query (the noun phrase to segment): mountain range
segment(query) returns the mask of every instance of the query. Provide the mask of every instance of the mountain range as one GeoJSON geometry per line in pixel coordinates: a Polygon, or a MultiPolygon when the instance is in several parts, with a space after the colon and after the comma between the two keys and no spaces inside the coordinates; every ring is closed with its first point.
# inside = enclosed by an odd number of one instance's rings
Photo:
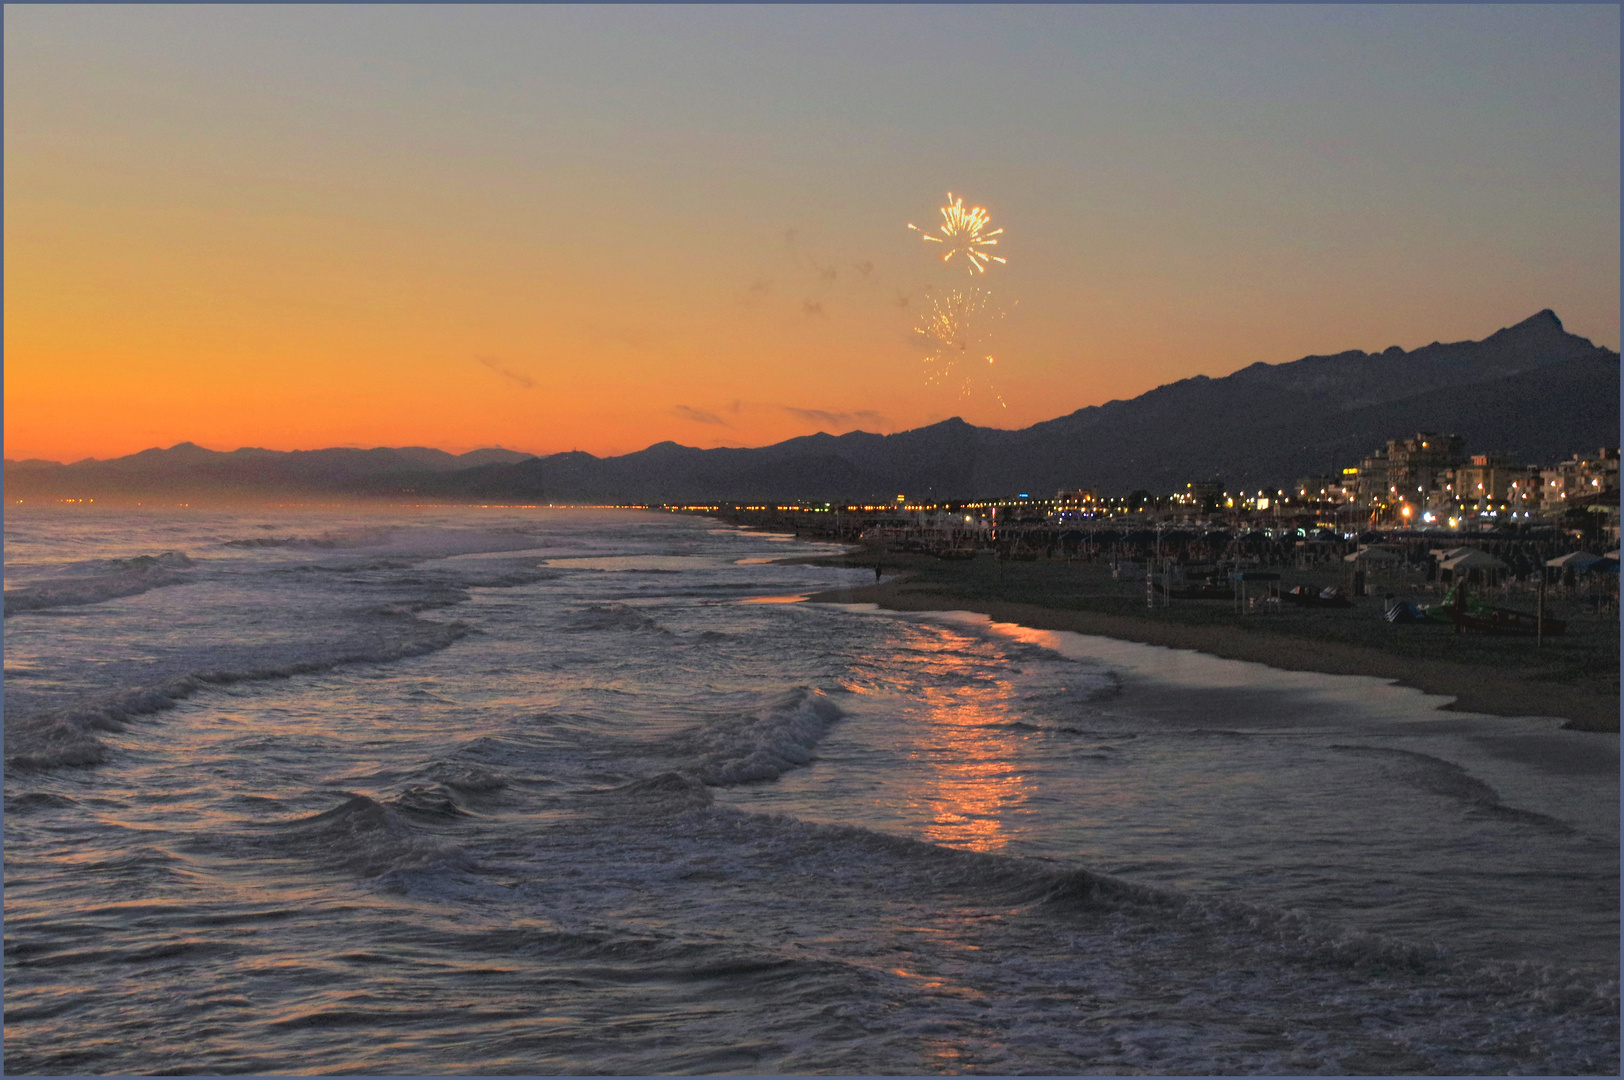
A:
{"type": "Polygon", "coordinates": [[[187,443],[100,462],[5,461],[6,494],[15,497],[368,495],[565,502],[656,502],[888,499],[898,494],[946,499],[1088,487],[1103,493],[1172,492],[1191,480],[1222,479],[1233,489],[1272,488],[1302,476],[1335,472],[1395,438],[1428,431],[1463,435],[1469,453],[1504,453],[1526,463],[1548,463],[1619,441],[1619,354],[1565,331],[1554,311],[1546,310],[1483,339],[1372,353],[1351,351],[1272,365],[1259,362],[1221,378],[1193,377],[1017,430],[976,427],[958,418],[890,435],[819,433],[760,448],[703,450],[666,441],[618,458],[571,452],[538,457],[498,448],[456,455],[425,448],[215,452],[187,443]]]}

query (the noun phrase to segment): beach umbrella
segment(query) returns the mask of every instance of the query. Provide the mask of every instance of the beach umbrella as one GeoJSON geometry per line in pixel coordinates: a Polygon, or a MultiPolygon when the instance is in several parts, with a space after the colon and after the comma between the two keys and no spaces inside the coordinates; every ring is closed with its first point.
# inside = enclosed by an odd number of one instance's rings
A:
{"type": "Polygon", "coordinates": [[[1344,561],[1363,563],[1384,563],[1401,561],[1402,556],[1383,548],[1375,547],[1362,547],[1355,552],[1344,556],[1344,561]]]}
{"type": "Polygon", "coordinates": [[[1576,551],[1546,561],[1546,566],[1558,568],[1572,567],[1578,569],[1597,561],[1602,557],[1584,551],[1576,551]]]}
{"type": "Polygon", "coordinates": [[[1506,564],[1497,558],[1477,549],[1470,549],[1464,553],[1444,561],[1441,565],[1441,569],[1446,569],[1453,572],[1475,570],[1506,570],[1506,564]]]}

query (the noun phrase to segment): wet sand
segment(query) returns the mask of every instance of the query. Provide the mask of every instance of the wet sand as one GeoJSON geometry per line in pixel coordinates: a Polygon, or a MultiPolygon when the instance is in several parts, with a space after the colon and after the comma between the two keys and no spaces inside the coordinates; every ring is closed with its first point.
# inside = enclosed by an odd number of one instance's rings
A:
{"type": "MultiPolygon", "coordinates": [[[[1062,630],[1183,649],[1290,670],[1380,677],[1433,694],[1454,697],[1450,709],[1495,715],[1557,717],[1576,730],[1618,732],[1620,701],[1616,684],[1592,669],[1606,662],[1605,627],[1547,643],[1537,656],[1530,640],[1456,636],[1429,626],[1409,640],[1417,647],[1407,656],[1403,639],[1374,612],[1335,613],[1360,619],[1300,621],[1263,616],[1245,618],[1232,615],[1224,602],[1203,602],[1172,610],[1145,611],[1142,582],[1100,582],[1104,568],[1060,569],[1060,564],[1019,564],[993,569],[893,557],[887,572],[902,571],[876,585],[814,594],[814,602],[871,603],[897,611],[964,610],[1035,629],[1062,630]],[[1554,668],[1569,659],[1564,648],[1590,666],[1571,676],[1554,668]],[[1125,611],[1137,589],[1140,615],[1125,611]],[[1076,591],[1079,580],[1096,591],[1091,594],[1076,591]],[[1377,644],[1360,644],[1360,635],[1377,644]]],[[[861,556],[832,561],[864,566],[861,556]]]]}

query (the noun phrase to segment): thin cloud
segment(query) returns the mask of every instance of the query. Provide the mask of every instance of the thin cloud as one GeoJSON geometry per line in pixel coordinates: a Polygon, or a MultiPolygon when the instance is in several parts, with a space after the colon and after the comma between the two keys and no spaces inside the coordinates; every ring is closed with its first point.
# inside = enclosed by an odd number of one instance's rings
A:
{"type": "Polygon", "coordinates": [[[887,418],[881,413],[871,410],[861,410],[850,412],[839,412],[817,409],[800,408],[784,405],[779,407],[786,412],[802,420],[830,426],[848,426],[854,424],[865,424],[877,426],[889,426],[887,418]]]}
{"type": "Polygon", "coordinates": [[[810,317],[825,317],[826,314],[821,301],[814,301],[809,299],[802,302],[803,312],[810,317]]]}
{"type": "Polygon", "coordinates": [[[742,293],[739,298],[740,303],[747,307],[754,307],[770,297],[773,292],[773,280],[766,278],[756,278],[742,293]]]}
{"type": "Polygon", "coordinates": [[[525,389],[532,389],[535,383],[531,378],[507,368],[494,359],[488,358],[479,358],[479,362],[493,372],[525,389]]]}
{"type": "Polygon", "coordinates": [[[731,427],[729,423],[720,417],[712,413],[684,405],[676,405],[672,410],[673,414],[681,418],[704,424],[731,427]]]}

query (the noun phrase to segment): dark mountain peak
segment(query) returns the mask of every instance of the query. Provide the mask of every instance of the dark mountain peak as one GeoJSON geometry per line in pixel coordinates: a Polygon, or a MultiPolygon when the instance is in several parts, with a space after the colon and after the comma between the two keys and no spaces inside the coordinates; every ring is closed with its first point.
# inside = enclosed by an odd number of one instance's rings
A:
{"type": "Polygon", "coordinates": [[[949,432],[974,427],[958,416],[954,416],[947,419],[913,430],[918,431],[926,431],[949,432]]]}
{"type": "Polygon", "coordinates": [[[1542,309],[1541,311],[1517,324],[1510,329],[1515,330],[1529,328],[1551,329],[1560,332],[1564,331],[1563,324],[1552,309],[1542,309]]]}
{"type": "Polygon", "coordinates": [[[677,454],[685,454],[694,452],[699,448],[689,447],[671,440],[665,440],[649,446],[639,453],[647,455],[666,456],[677,454]]]}
{"type": "Polygon", "coordinates": [[[495,463],[514,463],[536,457],[531,453],[497,446],[473,450],[456,456],[457,467],[467,467],[475,465],[495,463]]]}
{"type": "Polygon", "coordinates": [[[1483,343],[1508,344],[1571,342],[1589,345],[1589,341],[1567,333],[1559,317],[1550,309],[1543,310],[1509,327],[1502,328],[1485,339],[1483,343]]]}
{"type": "Polygon", "coordinates": [[[161,456],[184,457],[195,457],[211,456],[215,453],[188,441],[184,441],[167,448],[152,447],[139,452],[130,457],[151,458],[161,456]]]}

